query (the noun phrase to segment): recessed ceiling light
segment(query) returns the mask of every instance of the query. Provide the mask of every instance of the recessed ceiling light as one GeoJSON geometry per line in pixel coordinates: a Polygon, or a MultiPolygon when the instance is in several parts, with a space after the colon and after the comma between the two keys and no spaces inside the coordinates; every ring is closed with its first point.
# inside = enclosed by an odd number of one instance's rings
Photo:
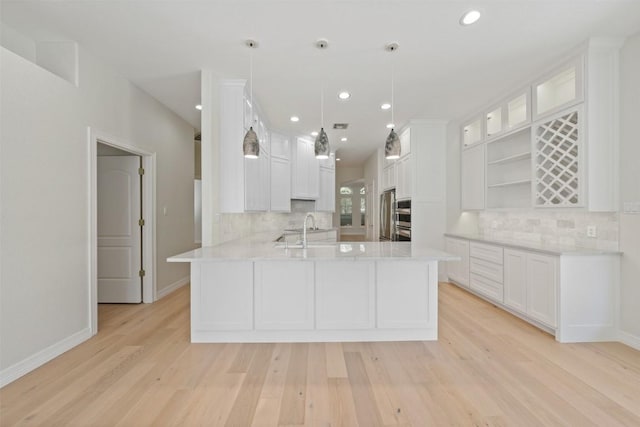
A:
{"type": "Polygon", "coordinates": [[[381,104],[380,108],[383,110],[387,110],[391,108],[391,104],[387,103],[382,103],[384,104],[381,104]]]}
{"type": "Polygon", "coordinates": [[[297,122],[299,121],[299,117],[297,116],[291,116],[290,119],[291,122],[297,122]]]}
{"type": "Polygon", "coordinates": [[[395,127],[396,126],[392,123],[390,123],[386,125],[386,128],[390,129],[395,127]]]}
{"type": "Polygon", "coordinates": [[[478,21],[481,15],[479,11],[475,10],[472,10],[467,12],[461,17],[460,22],[461,25],[470,25],[478,21]]]}
{"type": "Polygon", "coordinates": [[[336,158],[336,161],[341,161],[341,159],[340,158],[336,158]]]}
{"type": "Polygon", "coordinates": [[[313,131],[312,133],[311,131],[311,135],[315,137],[318,136],[319,133],[317,131],[313,131]]]}
{"type": "Polygon", "coordinates": [[[338,93],[338,95],[339,99],[344,100],[346,100],[350,98],[351,94],[349,92],[345,91],[338,93]]]}
{"type": "Polygon", "coordinates": [[[198,110],[202,110],[202,106],[203,105],[199,104],[194,107],[198,110]]]}
{"type": "Polygon", "coordinates": [[[348,140],[347,137],[342,137],[341,140],[342,142],[346,142],[348,140]]]}

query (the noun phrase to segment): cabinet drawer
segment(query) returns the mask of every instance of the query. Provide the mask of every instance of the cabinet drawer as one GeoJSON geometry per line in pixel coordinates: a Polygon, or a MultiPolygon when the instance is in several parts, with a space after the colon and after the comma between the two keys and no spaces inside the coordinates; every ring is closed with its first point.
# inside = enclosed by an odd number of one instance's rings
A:
{"type": "Polygon", "coordinates": [[[503,302],[503,284],[484,277],[479,275],[475,273],[470,273],[470,288],[476,291],[481,294],[486,296],[491,299],[501,303],[503,302]]]}
{"type": "Polygon", "coordinates": [[[503,263],[503,248],[497,246],[473,242],[470,242],[470,256],[476,258],[502,265],[503,263]]]}
{"type": "Polygon", "coordinates": [[[470,271],[484,277],[503,284],[503,266],[495,263],[486,261],[472,257],[470,260],[470,271]]]}

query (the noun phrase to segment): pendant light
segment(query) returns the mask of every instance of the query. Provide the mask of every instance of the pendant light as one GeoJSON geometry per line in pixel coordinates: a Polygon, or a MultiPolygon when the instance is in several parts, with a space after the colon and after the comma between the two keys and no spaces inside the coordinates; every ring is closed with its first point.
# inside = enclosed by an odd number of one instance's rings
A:
{"type": "MultiPolygon", "coordinates": [[[[243,152],[245,158],[255,159],[259,157],[260,147],[257,135],[251,125],[244,137],[243,144],[243,152]]],[[[253,54],[251,51],[250,56],[250,91],[251,113],[251,124],[253,121],[253,71],[253,54]]],[[[257,42],[253,40],[248,40],[244,43],[251,49],[257,48],[257,42]]]]}
{"type": "MultiPolygon", "coordinates": [[[[385,144],[385,159],[399,159],[401,152],[401,144],[398,136],[395,132],[392,126],[390,133],[387,138],[385,144]]],[[[392,62],[391,85],[391,125],[395,126],[394,115],[394,109],[395,105],[394,98],[394,71],[393,62],[392,62]]],[[[395,52],[399,47],[397,43],[390,43],[385,48],[389,53],[395,52]]]]}
{"type": "MultiPolygon", "coordinates": [[[[314,146],[315,156],[318,159],[328,159],[330,155],[330,146],[327,134],[324,130],[324,118],[323,114],[324,106],[324,88],[322,85],[321,90],[321,129],[316,138],[314,146]]],[[[326,40],[322,39],[316,42],[316,47],[321,50],[325,50],[328,46],[328,42],[326,40]]]]}
{"type": "Polygon", "coordinates": [[[318,159],[325,159],[329,158],[330,152],[330,147],[328,137],[323,127],[324,123],[323,118],[323,87],[321,90],[321,129],[316,138],[314,147],[315,149],[315,157],[318,159]]]}

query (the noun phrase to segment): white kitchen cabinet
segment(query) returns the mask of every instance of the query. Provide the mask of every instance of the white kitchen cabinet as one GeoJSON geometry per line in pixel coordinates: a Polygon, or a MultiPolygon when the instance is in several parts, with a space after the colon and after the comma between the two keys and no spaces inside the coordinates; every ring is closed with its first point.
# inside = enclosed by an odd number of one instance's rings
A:
{"type": "Polygon", "coordinates": [[[422,264],[403,261],[380,261],[376,263],[377,279],[377,328],[418,328],[428,326],[437,316],[437,294],[433,294],[423,285],[431,280],[437,280],[437,271],[430,271],[430,264],[422,264]]]}
{"type": "Polygon", "coordinates": [[[291,151],[290,138],[272,131],[270,141],[270,210],[276,212],[291,212],[291,151]]]}
{"type": "MultiPolygon", "coordinates": [[[[465,240],[469,242],[470,262],[470,289],[478,295],[530,322],[540,328],[555,335],[556,339],[561,342],[611,341],[616,339],[618,333],[616,326],[619,285],[620,254],[615,252],[584,250],[576,248],[565,253],[561,249],[557,254],[542,252],[517,242],[507,244],[487,243],[454,235],[447,235],[447,252],[453,252],[451,243],[455,240],[465,240]],[[501,267],[503,272],[503,280],[499,280],[501,267]]],[[[448,275],[455,274],[455,267],[448,275]]],[[[459,281],[453,282],[460,285],[459,281]]]]}
{"type": "Polygon", "coordinates": [[[317,263],[316,276],[316,328],[321,329],[337,330],[348,329],[366,329],[375,327],[375,262],[346,262],[340,261],[334,262],[326,261],[317,263]]]}
{"type": "Polygon", "coordinates": [[[319,171],[320,181],[320,195],[316,202],[316,211],[329,212],[334,212],[336,204],[335,197],[336,192],[335,185],[335,169],[324,167],[320,167],[319,171]]]}
{"type": "Polygon", "coordinates": [[[291,212],[291,169],[289,160],[277,157],[271,157],[271,187],[270,210],[274,212],[291,212]]]}
{"type": "Polygon", "coordinates": [[[503,284],[503,248],[499,246],[475,242],[471,242],[469,246],[469,264],[470,278],[469,287],[473,290],[485,296],[494,301],[502,303],[504,299],[503,284]]]}
{"type": "Polygon", "coordinates": [[[292,155],[291,193],[292,198],[297,199],[316,200],[319,196],[319,161],[315,158],[314,147],[314,141],[306,138],[298,137],[292,145],[292,155]]]}
{"type": "Polygon", "coordinates": [[[386,190],[391,189],[396,187],[396,161],[393,162],[383,168],[382,175],[382,190],[386,190]]]}
{"type": "Polygon", "coordinates": [[[534,121],[545,115],[560,111],[583,100],[584,88],[583,80],[584,66],[584,57],[581,55],[562,65],[543,76],[533,84],[533,105],[534,121]]]}
{"type": "Polygon", "coordinates": [[[260,156],[256,159],[245,159],[245,211],[265,211],[269,210],[270,176],[270,157],[266,147],[261,145],[260,156]]]}
{"type": "Polygon", "coordinates": [[[585,205],[584,196],[584,184],[585,168],[583,159],[585,147],[583,133],[583,124],[584,116],[583,109],[579,106],[562,112],[534,125],[532,133],[534,139],[533,154],[535,163],[534,186],[534,207],[581,207],[585,205]]]}
{"type": "Polygon", "coordinates": [[[469,241],[446,237],[446,252],[453,254],[460,257],[461,261],[447,261],[447,271],[449,279],[454,281],[462,286],[469,287],[469,241]]]}
{"type": "Polygon", "coordinates": [[[530,252],[527,256],[527,314],[534,319],[544,324],[554,328],[557,326],[556,318],[557,284],[557,273],[558,275],[557,257],[549,256],[530,252]]]}
{"type": "Polygon", "coordinates": [[[246,80],[223,80],[220,84],[221,107],[220,112],[220,143],[219,147],[220,211],[226,213],[239,213],[247,211],[267,211],[269,207],[268,199],[269,195],[269,146],[268,131],[263,119],[260,118],[259,109],[255,99],[253,106],[253,115],[245,93],[246,80]],[[261,151],[259,159],[245,159],[242,150],[242,142],[248,126],[252,126],[259,137],[261,151]]]}
{"type": "Polygon", "coordinates": [[[558,257],[531,252],[512,249],[504,249],[504,273],[505,305],[553,329],[557,326],[556,312],[558,269],[558,257]]]}
{"type": "Polygon", "coordinates": [[[531,135],[530,128],[524,128],[499,139],[486,143],[486,208],[526,208],[531,207],[531,179],[532,175],[531,168],[531,135]]]}
{"type": "Polygon", "coordinates": [[[411,153],[411,128],[406,128],[408,129],[403,130],[399,136],[399,137],[401,144],[401,157],[405,157],[411,153]]]}
{"type": "MultiPolygon", "coordinates": [[[[486,141],[486,208],[583,208],[592,212],[609,212],[618,210],[617,167],[616,155],[619,143],[618,93],[619,81],[618,64],[621,39],[589,39],[579,54],[537,79],[504,102],[489,107],[483,111],[484,122],[476,118],[462,125],[462,149],[486,141]],[[508,145],[518,148],[520,152],[512,152],[508,145]]],[[[471,155],[463,150],[461,162],[463,166],[462,194],[480,194],[471,188],[474,178],[465,174],[465,163],[471,155]]],[[[463,195],[463,208],[485,209],[484,205],[468,202],[463,195]]]]}
{"type": "Polygon", "coordinates": [[[197,281],[204,284],[199,288],[197,303],[192,305],[191,316],[191,323],[199,325],[203,329],[226,331],[235,330],[251,330],[253,326],[253,263],[241,261],[227,264],[219,263],[193,263],[191,269],[192,282],[197,281]]]}
{"type": "Polygon", "coordinates": [[[482,117],[477,117],[463,124],[462,129],[462,135],[463,147],[467,147],[480,142],[483,141],[484,129],[482,117]]]}
{"type": "Polygon", "coordinates": [[[527,253],[523,251],[504,248],[504,305],[521,313],[526,313],[527,289],[527,266],[526,261],[527,257],[527,253]]]}
{"type": "Polygon", "coordinates": [[[399,159],[396,163],[396,171],[397,175],[396,188],[396,200],[409,199],[412,197],[413,189],[413,166],[411,153],[399,159]]]}
{"type": "Polygon", "coordinates": [[[485,145],[483,144],[462,151],[461,164],[461,210],[480,210],[485,208],[485,145]]]}
{"type": "Polygon", "coordinates": [[[287,265],[286,274],[283,275],[282,262],[255,262],[255,330],[285,330],[312,329],[314,325],[314,264],[310,262],[300,262],[287,265]]]}

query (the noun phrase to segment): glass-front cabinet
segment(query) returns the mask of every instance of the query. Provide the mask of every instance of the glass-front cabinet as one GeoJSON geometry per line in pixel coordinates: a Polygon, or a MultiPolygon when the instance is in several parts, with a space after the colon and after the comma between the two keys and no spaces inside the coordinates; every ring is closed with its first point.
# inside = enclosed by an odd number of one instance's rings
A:
{"type": "Polygon", "coordinates": [[[483,136],[482,121],[480,117],[479,117],[462,126],[462,138],[464,147],[470,146],[483,140],[483,136]]]}
{"type": "Polygon", "coordinates": [[[551,74],[544,77],[533,84],[533,100],[534,120],[546,115],[562,110],[583,100],[583,57],[581,56],[559,68],[551,74]]]}

